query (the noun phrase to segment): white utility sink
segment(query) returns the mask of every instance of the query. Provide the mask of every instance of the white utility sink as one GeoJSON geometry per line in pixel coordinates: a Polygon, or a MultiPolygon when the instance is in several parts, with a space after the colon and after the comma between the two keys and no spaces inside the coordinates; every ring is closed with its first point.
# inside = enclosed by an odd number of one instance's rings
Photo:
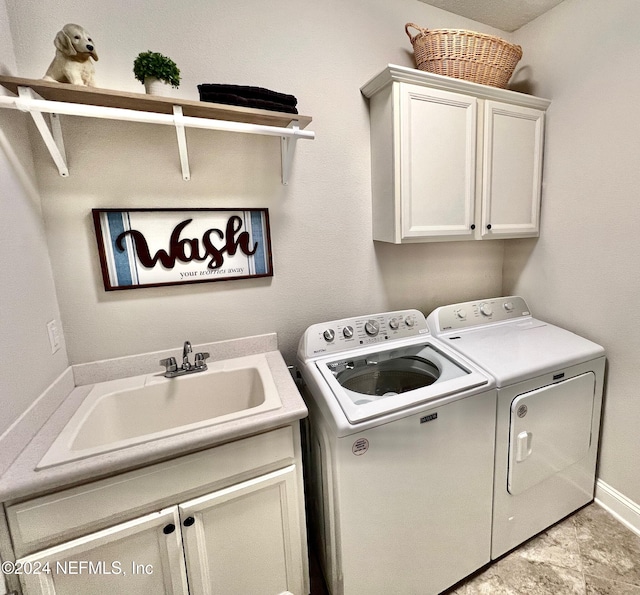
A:
{"type": "Polygon", "coordinates": [[[205,371],[167,379],[161,372],[104,382],[95,385],[53,443],[36,468],[41,469],[127,447],[255,415],[281,407],[281,402],[264,353],[210,363],[205,371]]]}

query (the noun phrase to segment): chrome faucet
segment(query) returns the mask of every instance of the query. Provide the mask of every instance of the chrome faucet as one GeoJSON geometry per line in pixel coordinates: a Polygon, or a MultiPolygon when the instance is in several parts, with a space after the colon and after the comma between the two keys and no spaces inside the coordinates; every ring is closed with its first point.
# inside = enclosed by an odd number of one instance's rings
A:
{"type": "Polygon", "coordinates": [[[165,366],[165,372],[164,377],[171,378],[191,373],[200,372],[207,369],[206,359],[210,357],[209,352],[199,352],[195,354],[193,365],[189,360],[189,355],[192,351],[192,344],[186,340],[183,346],[182,362],[182,366],[178,368],[175,356],[160,360],[159,364],[165,366]]]}
{"type": "Polygon", "coordinates": [[[191,369],[191,365],[189,361],[189,356],[188,354],[192,352],[192,347],[190,341],[185,341],[183,348],[183,357],[182,355],[183,362],[182,367],[187,370],[191,369]]]}

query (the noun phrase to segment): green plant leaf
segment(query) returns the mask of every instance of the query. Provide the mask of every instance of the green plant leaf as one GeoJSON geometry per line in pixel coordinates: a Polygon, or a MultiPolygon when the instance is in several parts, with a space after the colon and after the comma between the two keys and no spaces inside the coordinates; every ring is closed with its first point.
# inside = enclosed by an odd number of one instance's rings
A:
{"type": "Polygon", "coordinates": [[[133,72],[136,79],[142,83],[146,77],[155,77],[165,82],[175,88],[179,87],[180,79],[180,71],[174,61],[167,57],[157,52],[147,51],[139,54],[134,61],[133,72]]]}

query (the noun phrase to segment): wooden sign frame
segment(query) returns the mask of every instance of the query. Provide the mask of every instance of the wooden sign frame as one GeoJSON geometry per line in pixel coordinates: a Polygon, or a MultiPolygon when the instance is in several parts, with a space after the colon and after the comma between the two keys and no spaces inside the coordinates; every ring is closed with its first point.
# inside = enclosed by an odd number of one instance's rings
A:
{"type": "Polygon", "coordinates": [[[273,269],[268,209],[219,209],[215,208],[183,209],[164,208],[160,209],[92,209],[105,291],[266,277],[273,276],[273,269]]]}

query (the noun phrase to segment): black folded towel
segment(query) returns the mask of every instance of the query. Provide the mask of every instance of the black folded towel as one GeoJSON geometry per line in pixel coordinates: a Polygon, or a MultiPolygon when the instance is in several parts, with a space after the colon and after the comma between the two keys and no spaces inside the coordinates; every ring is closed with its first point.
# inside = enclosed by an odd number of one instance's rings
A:
{"type": "Polygon", "coordinates": [[[291,105],[263,99],[252,98],[248,98],[228,93],[206,93],[200,92],[200,99],[201,101],[246,107],[297,114],[298,112],[296,107],[291,105]]]}
{"type": "Polygon", "coordinates": [[[223,94],[232,95],[246,99],[262,100],[295,107],[297,104],[297,99],[295,96],[281,93],[260,87],[222,84],[201,84],[197,86],[203,101],[203,95],[218,94],[223,94]]]}

